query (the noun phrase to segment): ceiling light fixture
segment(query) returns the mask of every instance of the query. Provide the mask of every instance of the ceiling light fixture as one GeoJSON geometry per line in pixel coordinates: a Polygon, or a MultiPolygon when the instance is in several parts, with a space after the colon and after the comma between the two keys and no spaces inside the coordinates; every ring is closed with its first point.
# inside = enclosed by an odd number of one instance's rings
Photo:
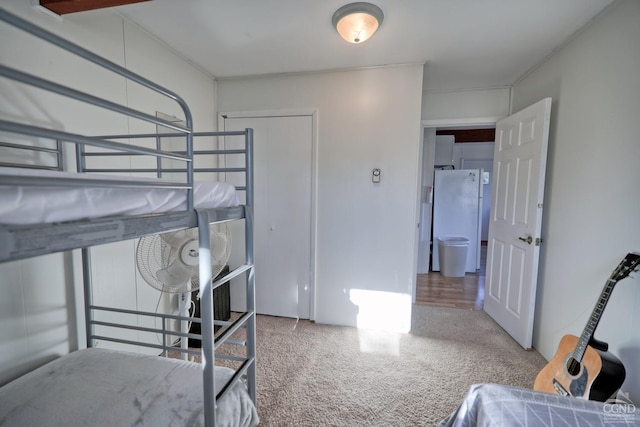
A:
{"type": "Polygon", "coordinates": [[[381,24],[384,17],[383,11],[377,6],[373,4],[365,2],[358,2],[345,5],[338,9],[334,14],[332,18],[333,25],[344,40],[351,43],[361,43],[365,41],[373,35],[381,24]]]}

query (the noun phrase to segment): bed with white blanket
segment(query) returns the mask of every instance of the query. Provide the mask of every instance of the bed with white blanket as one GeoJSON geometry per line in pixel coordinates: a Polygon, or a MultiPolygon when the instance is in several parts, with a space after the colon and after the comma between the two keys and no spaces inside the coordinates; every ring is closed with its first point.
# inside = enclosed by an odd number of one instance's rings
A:
{"type": "MultiPolygon", "coordinates": [[[[45,186],[30,186],[16,185],[0,187],[0,219],[3,224],[29,224],[62,222],[116,216],[130,216],[188,210],[184,189],[146,187],[132,188],[96,186],[102,182],[113,179],[111,175],[85,174],[82,178],[88,183],[81,187],[45,186]]],[[[225,182],[211,181],[196,181],[193,185],[194,208],[211,209],[239,206],[240,202],[234,186],[225,182]]],[[[72,182],[78,179],[78,174],[55,171],[0,167],[0,175],[6,180],[10,177],[14,177],[18,183],[25,178],[34,178],[68,180],[72,182]]],[[[132,177],[128,177],[127,181],[132,185],[146,183],[152,185],[156,180],[132,177]]]]}
{"type": "MultiPolygon", "coordinates": [[[[74,352],[53,361],[27,374],[0,388],[0,426],[37,426],[96,427],[129,426],[152,427],[166,425],[204,426],[202,383],[201,365],[193,362],[96,348],[91,348],[74,352]]],[[[243,385],[236,382],[217,406],[216,425],[233,427],[240,426],[252,426],[257,424],[256,410],[243,385]]],[[[216,379],[215,390],[216,394],[234,373],[231,369],[216,366],[216,379]]]]}

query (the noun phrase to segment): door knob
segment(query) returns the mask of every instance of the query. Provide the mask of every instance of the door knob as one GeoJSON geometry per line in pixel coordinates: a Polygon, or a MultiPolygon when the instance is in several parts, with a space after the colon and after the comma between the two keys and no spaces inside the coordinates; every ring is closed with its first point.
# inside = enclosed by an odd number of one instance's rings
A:
{"type": "Polygon", "coordinates": [[[533,240],[532,236],[529,236],[525,238],[523,237],[519,237],[518,239],[522,241],[528,243],[526,244],[530,244],[534,241],[533,240]]]}

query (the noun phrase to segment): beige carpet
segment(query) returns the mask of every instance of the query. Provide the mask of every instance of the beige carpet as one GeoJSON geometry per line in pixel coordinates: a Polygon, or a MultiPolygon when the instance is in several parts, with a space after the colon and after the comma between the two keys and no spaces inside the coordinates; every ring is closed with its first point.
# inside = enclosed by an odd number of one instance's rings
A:
{"type": "Polygon", "coordinates": [[[321,325],[305,321],[265,316],[257,316],[258,357],[257,364],[258,410],[263,426],[433,426],[457,407],[470,385],[485,382],[531,387],[536,375],[546,362],[537,351],[524,351],[484,312],[455,309],[414,306],[411,333],[405,334],[359,330],[355,328],[321,325]]]}

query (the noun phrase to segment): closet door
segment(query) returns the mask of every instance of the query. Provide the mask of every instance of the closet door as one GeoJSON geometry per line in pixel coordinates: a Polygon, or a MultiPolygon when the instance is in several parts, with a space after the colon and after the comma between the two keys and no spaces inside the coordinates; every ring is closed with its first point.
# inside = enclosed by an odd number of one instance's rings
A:
{"type": "MultiPolygon", "coordinates": [[[[309,319],[310,314],[311,262],[312,146],[312,116],[242,117],[228,117],[224,119],[225,131],[254,128],[254,234],[256,293],[256,312],[263,314],[309,319]]],[[[242,295],[232,294],[232,307],[243,305],[242,295]]]]}

